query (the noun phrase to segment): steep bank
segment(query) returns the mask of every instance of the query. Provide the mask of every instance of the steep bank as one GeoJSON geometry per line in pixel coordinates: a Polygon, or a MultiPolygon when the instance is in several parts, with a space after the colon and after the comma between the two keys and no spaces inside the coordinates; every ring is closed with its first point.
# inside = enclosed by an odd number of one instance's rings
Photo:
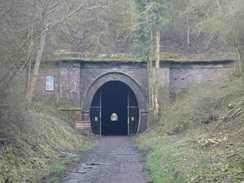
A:
{"type": "Polygon", "coordinates": [[[237,74],[232,74],[218,82],[189,90],[178,94],[174,97],[171,105],[163,115],[163,119],[159,122],[155,122],[147,132],[138,138],[139,147],[147,152],[147,167],[150,173],[148,181],[156,183],[167,182],[220,182],[231,182],[242,183],[244,175],[244,155],[243,151],[244,127],[244,78],[237,74]]]}
{"type": "Polygon", "coordinates": [[[83,151],[92,147],[93,145],[88,138],[83,137],[71,127],[69,123],[72,123],[67,116],[51,107],[44,104],[36,104],[29,112],[28,114],[24,113],[19,105],[13,106],[5,106],[0,108],[0,182],[8,183],[9,182],[53,182],[57,181],[57,174],[62,174],[71,163],[79,160],[80,156],[78,156],[79,152],[83,151]]]}

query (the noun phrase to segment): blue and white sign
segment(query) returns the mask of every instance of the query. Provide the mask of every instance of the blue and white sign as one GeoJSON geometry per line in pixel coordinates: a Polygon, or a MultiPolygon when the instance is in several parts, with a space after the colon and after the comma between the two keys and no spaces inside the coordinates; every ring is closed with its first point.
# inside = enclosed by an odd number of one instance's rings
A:
{"type": "Polygon", "coordinates": [[[46,76],[46,90],[49,91],[53,91],[54,89],[54,80],[53,76],[46,76]]]}

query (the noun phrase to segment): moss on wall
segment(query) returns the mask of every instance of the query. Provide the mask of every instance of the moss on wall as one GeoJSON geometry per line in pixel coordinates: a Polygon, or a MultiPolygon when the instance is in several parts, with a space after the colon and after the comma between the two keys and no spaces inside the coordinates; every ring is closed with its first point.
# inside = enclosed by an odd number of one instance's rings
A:
{"type": "MultiPolygon", "coordinates": [[[[116,54],[118,53],[112,54],[107,54],[87,53],[73,52],[62,50],[58,50],[60,51],[55,52],[53,56],[50,60],[55,61],[64,60],[69,61],[76,61],[97,62],[145,62],[140,57],[128,54],[122,53],[116,54]]],[[[197,54],[193,54],[188,57],[184,57],[176,54],[166,53],[161,52],[163,53],[160,53],[160,59],[161,61],[182,62],[199,62],[197,61],[206,62],[212,62],[230,60],[237,60],[239,56],[235,53],[217,53],[213,55],[197,54]]]]}

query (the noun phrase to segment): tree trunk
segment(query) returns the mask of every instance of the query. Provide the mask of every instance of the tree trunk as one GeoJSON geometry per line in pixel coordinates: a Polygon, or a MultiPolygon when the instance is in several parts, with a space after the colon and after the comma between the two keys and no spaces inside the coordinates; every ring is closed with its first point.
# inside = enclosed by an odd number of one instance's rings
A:
{"type": "Polygon", "coordinates": [[[36,59],[34,68],[32,77],[27,93],[28,94],[27,99],[28,105],[30,105],[32,99],[35,86],[37,77],[38,75],[40,64],[42,59],[43,51],[45,46],[46,40],[47,32],[48,31],[44,30],[41,36],[40,41],[39,47],[36,59]]]}
{"type": "Polygon", "coordinates": [[[28,102],[29,90],[30,86],[31,72],[31,68],[32,64],[31,60],[29,60],[28,67],[27,75],[27,79],[26,88],[27,88],[26,93],[26,99],[28,102]]]}
{"type": "Polygon", "coordinates": [[[155,76],[154,80],[155,78],[154,91],[154,115],[155,120],[158,120],[159,118],[159,76],[160,60],[160,29],[158,28],[156,28],[155,33],[155,42],[156,46],[155,53],[155,76]]]}
{"type": "Polygon", "coordinates": [[[190,31],[189,20],[189,16],[188,13],[186,19],[187,17],[187,45],[190,45],[190,31]]]}
{"type": "Polygon", "coordinates": [[[28,51],[26,63],[24,64],[21,69],[21,71],[23,67],[24,68],[25,66],[27,69],[27,77],[26,92],[26,99],[28,102],[28,97],[29,93],[28,95],[29,90],[31,75],[30,76],[31,72],[31,67],[32,61],[31,63],[32,58],[33,48],[34,45],[32,33],[33,33],[33,25],[31,29],[30,28],[29,36],[31,36],[30,41],[30,43],[28,51]],[[27,63],[28,65],[28,66],[27,68],[26,65],[27,63]]]}
{"type": "Polygon", "coordinates": [[[236,48],[239,55],[239,66],[240,72],[242,77],[244,77],[244,60],[241,49],[240,50],[239,46],[235,43],[236,48]]]}
{"type": "Polygon", "coordinates": [[[41,26],[42,24],[44,29],[43,29],[40,40],[39,47],[37,54],[37,55],[33,72],[32,78],[30,82],[29,87],[27,90],[27,102],[29,106],[30,104],[32,99],[35,86],[37,77],[38,75],[40,65],[42,58],[43,52],[46,42],[47,31],[52,27],[53,27],[59,24],[69,18],[77,12],[82,9],[90,10],[104,7],[102,6],[96,6],[96,5],[89,7],[83,7],[83,5],[82,5],[67,15],[58,20],[57,21],[44,26],[45,19],[47,15],[47,9],[44,9],[46,10],[42,12],[41,26]]]}
{"type": "Polygon", "coordinates": [[[154,92],[154,79],[153,75],[154,77],[153,64],[153,53],[152,55],[153,51],[153,31],[151,31],[150,40],[150,54],[148,60],[147,67],[148,71],[149,87],[149,109],[150,117],[151,115],[154,119],[153,110],[154,112],[154,104],[153,100],[154,92]]]}

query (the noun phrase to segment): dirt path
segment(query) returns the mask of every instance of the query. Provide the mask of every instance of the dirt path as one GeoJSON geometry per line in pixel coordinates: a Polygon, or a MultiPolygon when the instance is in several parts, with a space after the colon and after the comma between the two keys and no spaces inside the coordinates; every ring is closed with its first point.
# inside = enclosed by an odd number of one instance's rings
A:
{"type": "Polygon", "coordinates": [[[137,149],[134,145],[132,137],[120,136],[109,136],[105,137],[101,137],[99,140],[99,144],[97,148],[87,154],[82,163],[78,167],[76,171],[71,173],[65,178],[64,183],[133,183],[146,183],[146,173],[143,166],[144,160],[143,153],[137,149]]]}

